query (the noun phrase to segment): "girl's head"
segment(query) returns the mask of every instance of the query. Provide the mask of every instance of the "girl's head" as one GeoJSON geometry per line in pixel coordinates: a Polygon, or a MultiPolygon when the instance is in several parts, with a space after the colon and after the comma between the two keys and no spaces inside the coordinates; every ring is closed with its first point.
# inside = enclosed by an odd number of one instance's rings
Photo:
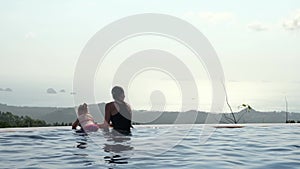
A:
{"type": "Polygon", "coordinates": [[[115,88],[114,86],[111,92],[114,100],[120,101],[124,101],[124,99],[125,97],[123,88],[119,86],[115,86],[115,88]]]}
{"type": "Polygon", "coordinates": [[[80,115],[88,113],[87,105],[85,102],[84,104],[79,106],[78,109],[78,116],[80,116],[80,115]]]}

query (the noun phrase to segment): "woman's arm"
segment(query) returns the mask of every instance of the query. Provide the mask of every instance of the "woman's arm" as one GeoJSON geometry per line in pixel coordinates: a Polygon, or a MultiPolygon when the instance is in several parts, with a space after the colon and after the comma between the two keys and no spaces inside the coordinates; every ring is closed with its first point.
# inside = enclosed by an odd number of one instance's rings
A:
{"type": "Polygon", "coordinates": [[[132,111],[131,106],[127,103],[125,103],[129,112],[132,113],[132,111]]]}
{"type": "Polygon", "coordinates": [[[111,103],[109,103],[105,105],[105,118],[103,123],[98,125],[100,128],[108,128],[109,126],[111,114],[111,105],[110,107],[111,103]]]}

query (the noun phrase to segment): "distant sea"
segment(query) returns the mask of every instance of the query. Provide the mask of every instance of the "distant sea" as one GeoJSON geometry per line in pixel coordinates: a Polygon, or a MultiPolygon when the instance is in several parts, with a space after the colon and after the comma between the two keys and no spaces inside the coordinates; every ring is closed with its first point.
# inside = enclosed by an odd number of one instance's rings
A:
{"type": "MultiPolygon", "coordinates": [[[[250,104],[255,110],[262,111],[285,111],[286,107],[285,98],[287,98],[288,104],[288,112],[300,112],[300,82],[270,82],[266,81],[254,82],[247,82],[229,81],[226,85],[229,101],[234,111],[239,111],[238,106],[242,104],[250,104]]],[[[18,85],[6,84],[8,85],[0,86],[0,88],[10,87],[13,91],[9,92],[5,91],[0,91],[0,103],[17,106],[49,107],[70,107],[74,106],[74,95],[70,94],[72,92],[72,88],[65,85],[49,85],[49,87],[45,86],[32,86],[28,85],[20,87],[18,85]],[[50,87],[55,89],[57,93],[55,94],[49,94],[45,91],[50,87]],[[59,92],[63,89],[66,92],[59,92]]],[[[199,93],[201,102],[199,108],[200,111],[210,111],[210,98],[205,96],[208,94],[199,93]]],[[[146,110],[151,107],[150,103],[147,99],[145,104],[138,104],[133,102],[129,102],[133,108],[137,110],[142,109],[146,110]]],[[[99,99],[96,96],[96,102],[98,103],[111,101],[113,99],[109,97],[103,99],[99,99]]],[[[176,105],[173,111],[178,111],[178,104],[172,100],[167,100],[170,104],[176,105]]],[[[225,112],[229,112],[228,108],[225,104],[225,112]]],[[[147,97],[150,101],[150,96],[140,96],[143,97],[147,97]]],[[[172,105],[168,111],[172,111],[172,105]]],[[[100,96],[101,94],[95,94],[100,96]]]]}

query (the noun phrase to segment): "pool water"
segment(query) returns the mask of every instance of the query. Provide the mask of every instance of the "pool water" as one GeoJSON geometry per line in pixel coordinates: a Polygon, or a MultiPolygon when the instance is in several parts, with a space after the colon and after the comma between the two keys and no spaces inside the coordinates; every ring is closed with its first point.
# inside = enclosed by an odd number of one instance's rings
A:
{"type": "Polygon", "coordinates": [[[204,137],[203,131],[208,130],[205,125],[139,125],[134,128],[131,136],[126,136],[117,134],[113,131],[100,131],[93,133],[86,134],[73,131],[68,127],[35,128],[13,129],[0,129],[0,168],[279,168],[300,168],[300,124],[246,124],[239,128],[216,128],[209,126],[213,132],[207,140],[201,142],[201,137],[204,137]]]}

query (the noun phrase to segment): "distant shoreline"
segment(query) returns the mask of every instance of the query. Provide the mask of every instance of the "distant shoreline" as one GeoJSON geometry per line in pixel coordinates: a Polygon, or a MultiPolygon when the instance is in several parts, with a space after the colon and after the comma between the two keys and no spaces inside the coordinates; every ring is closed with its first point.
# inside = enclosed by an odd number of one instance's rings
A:
{"type": "MultiPolygon", "coordinates": [[[[76,105],[72,106],[34,106],[18,105],[14,105],[10,104],[0,103],[0,107],[2,105],[10,107],[14,107],[27,108],[51,108],[55,109],[54,108],[58,109],[63,108],[71,108],[75,109],[76,107],[76,105]]],[[[265,112],[286,112],[283,110],[258,110],[256,111],[265,112]]],[[[105,104],[105,102],[103,102],[99,103],[89,104],[89,106],[94,105],[105,104]]],[[[138,110],[132,109],[135,111],[149,111],[151,110],[136,109],[138,110]]],[[[166,112],[178,112],[175,110],[166,110],[168,111],[163,111],[166,112]]],[[[289,113],[300,113],[300,110],[299,112],[297,111],[289,111],[289,113]]],[[[212,113],[212,112],[201,110],[196,110],[199,111],[208,113],[212,113]]],[[[189,110],[186,112],[191,111],[196,111],[194,110],[189,110]]],[[[231,113],[229,112],[222,112],[225,113],[231,113]]]]}
{"type": "MultiPolygon", "coordinates": [[[[39,107],[17,106],[13,106],[5,104],[0,104],[0,112],[10,112],[15,115],[20,116],[28,116],[33,119],[37,119],[42,120],[49,124],[58,123],[63,123],[68,124],[73,122],[77,118],[76,113],[75,107],[39,107]]],[[[187,123],[202,124],[206,123],[206,119],[209,114],[214,114],[209,112],[192,110],[184,112],[168,111],[161,112],[159,111],[133,110],[133,122],[137,124],[172,124],[176,122],[177,118],[180,113],[186,113],[186,117],[196,118],[195,120],[191,119],[180,119],[180,123],[187,123]]],[[[238,112],[234,112],[239,124],[252,123],[286,123],[286,119],[298,123],[300,122],[300,113],[295,112],[275,111],[268,112],[258,111],[251,108],[251,112],[244,109],[238,112]]],[[[94,117],[97,122],[102,123],[104,115],[105,103],[100,103],[98,104],[93,104],[89,105],[89,109],[91,113],[94,117]]],[[[232,113],[218,113],[223,116],[220,120],[220,123],[227,124],[232,124],[232,113]]],[[[180,118],[185,118],[184,116],[180,116],[180,118]]]]}
{"type": "MultiPolygon", "coordinates": [[[[216,128],[228,128],[225,126],[237,126],[250,127],[254,126],[263,127],[284,126],[288,126],[287,125],[291,126],[295,126],[300,127],[300,123],[247,123],[245,124],[150,124],[134,125],[135,128],[140,128],[157,126],[157,127],[161,126],[165,127],[180,126],[188,126],[192,125],[199,126],[208,126],[212,127],[221,126],[216,128]]],[[[7,132],[26,131],[45,130],[58,129],[70,129],[71,132],[71,126],[46,126],[44,127],[20,127],[4,128],[0,128],[0,133],[3,132],[7,132]]]]}

